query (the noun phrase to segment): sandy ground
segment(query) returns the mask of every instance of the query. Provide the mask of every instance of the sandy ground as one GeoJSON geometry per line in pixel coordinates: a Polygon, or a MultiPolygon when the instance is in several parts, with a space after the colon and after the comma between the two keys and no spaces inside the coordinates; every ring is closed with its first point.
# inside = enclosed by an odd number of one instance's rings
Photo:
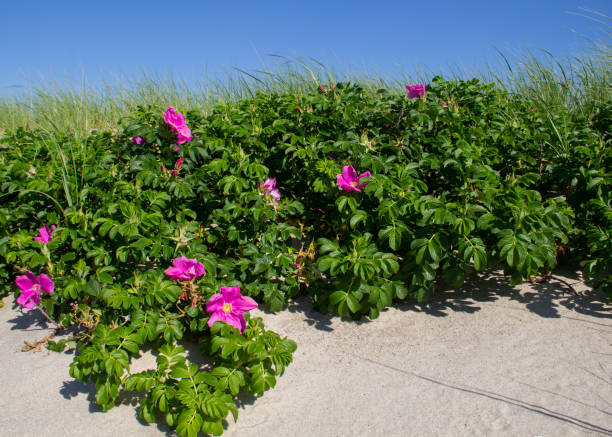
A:
{"type": "MultiPolygon", "coordinates": [[[[612,306],[581,284],[574,287],[587,295],[575,297],[565,292],[567,287],[553,279],[551,283],[510,287],[501,277],[490,276],[469,284],[463,291],[448,291],[426,305],[407,304],[385,311],[374,321],[356,322],[316,313],[306,298],[294,302],[288,310],[274,315],[253,311],[265,318],[266,326],[298,342],[294,361],[277,385],[260,399],[241,398],[238,423],[229,417],[225,436],[478,436],[612,436],[612,306]]],[[[138,419],[136,407],[123,404],[104,414],[96,408],[93,387],[71,379],[67,371],[72,354],[20,352],[25,340],[34,341],[50,332],[35,312],[23,313],[12,307],[13,299],[8,297],[0,311],[0,436],[48,436],[174,436],[165,425],[148,425],[138,419]]],[[[568,274],[567,282],[577,281],[568,274]]],[[[146,359],[137,366],[147,367],[146,359]]]]}

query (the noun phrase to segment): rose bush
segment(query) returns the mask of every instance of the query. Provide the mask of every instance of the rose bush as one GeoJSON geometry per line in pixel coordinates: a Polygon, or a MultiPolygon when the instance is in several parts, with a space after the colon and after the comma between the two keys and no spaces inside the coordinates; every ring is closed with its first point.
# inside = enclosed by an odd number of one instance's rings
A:
{"type": "Polygon", "coordinates": [[[5,133],[0,176],[0,276],[4,289],[15,289],[15,278],[28,271],[43,274],[55,283],[52,293],[39,293],[32,278],[18,297],[20,304],[37,305],[64,326],[77,325],[79,334],[72,340],[50,343],[49,347],[79,346],[70,373],[76,378],[96,384],[98,404],[105,410],[114,406],[121,390],[146,390],[139,412],[148,421],[160,416],[183,435],[223,432],[221,421],[236,410],[233,397],[242,391],[262,395],[291,361],[295,343],[265,329],[261,320],[247,315],[257,304],[276,312],[297,294],[309,294],[320,311],[355,317],[377,317],[382,309],[401,299],[427,300],[444,282],[459,286],[468,276],[488,268],[502,268],[513,284],[547,272],[564,259],[577,260],[602,288],[610,290],[612,209],[610,197],[612,159],[609,112],[602,109],[590,118],[569,112],[547,113],[521,96],[510,95],[476,81],[461,82],[436,79],[412,96],[384,89],[372,94],[352,84],[330,84],[304,96],[265,94],[219,106],[206,116],[193,111],[141,107],[122,121],[120,133],[93,132],[80,148],[72,135],[23,130],[5,133]],[[158,350],[157,370],[132,374],[129,363],[144,347],[158,350]],[[194,339],[211,361],[208,369],[188,361],[177,341],[194,339]]]}

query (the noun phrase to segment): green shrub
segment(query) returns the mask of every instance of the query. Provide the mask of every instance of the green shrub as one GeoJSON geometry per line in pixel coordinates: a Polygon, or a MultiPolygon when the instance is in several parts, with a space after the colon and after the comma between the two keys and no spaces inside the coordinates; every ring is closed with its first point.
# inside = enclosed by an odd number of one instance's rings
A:
{"type": "MultiPolygon", "coordinates": [[[[532,106],[528,99],[476,81],[446,81],[435,77],[423,98],[411,99],[383,88],[374,94],[355,84],[337,83],[302,94],[257,93],[254,97],[220,105],[206,116],[194,110],[185,114],[194,139],[177,147],[174,134],[162,120],[162,107],[142,107],[123,120],[118,134],[93,132],[88,138],[23,129],[6,133],[0,163],[6,170],[0,176],[0,277],[5,291],[13,288],[13,278],[27,270],[49,274],[55,282],[55,291],[42,301],[47,312],[64,326],[77,325],[79,352],[70,368],[73,377],[96,383],[98,404],[105,410],[114,405],[121,389],[148,391],[141,403],[141,417],[151,421],[159,413],[184,436],[198,431],[222,433],[221,419],[236,411],[233,397],[241,390],[261,395],[290,362],[296,344],[264,329],[261,319],[250,319],[243,334],[223,323],[207,327],[206,301],[223,286],[241,286],[241,291],[276,312],[299,293],[309,293],[320,311],[373,319],[397,299],[429,299],[443,281],[459,287],[470,274],[489,268],[503,268],[513,284],[551,271],[563,256],[582,261],[586,275],[597,277],[599,286],[611,292],[612,240],[610,106],[600,107],[592,118],[562,107],[552,113],[532,106]],[[207,274],[191,285],[169,281],[162,272],[180,255],[203,263],[207,274]],[[203,353],[211,359],[209,370],[187,361],[176,341],[185,338],[198,339],[203,353]],[[131,375],[129,361],[147,346],[158,350],[157,370],[131,375]],[[336,179],[348,165],[363,175],[356,190],[342,190],[336,179]],[[57,225],[49,245],[32,239],[39,227],[57,225]],[[274,177],[280,197],[263,183],[274,177]]],[[[66,342],[50,345],[61,350],[66,342]]]]}

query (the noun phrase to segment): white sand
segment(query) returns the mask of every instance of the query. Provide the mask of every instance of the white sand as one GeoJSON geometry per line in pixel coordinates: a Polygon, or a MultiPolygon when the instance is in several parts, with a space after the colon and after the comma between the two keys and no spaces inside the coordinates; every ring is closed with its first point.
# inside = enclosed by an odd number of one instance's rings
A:
{"type": "MultiPolygon", "coordinates": [[[[258,400],[243,397],[237,424],[229,416],[226,437],[253,436],[559,436],[612,435],[612,307],[584,286],[575,286],[588,297],[571,297],[560,282],[509,287],[502,278],[490,277],[464,287],[469,292],[448,292],[426,306],[407,304],[385,311],[374,321],[355,322],[315,313],[307,299],[300,299],[284,312],[269,314],[253,311],[265,318],[266,326],[299,343],[294,361],[275,387],[258,400]]],[[[0,436],[157,436],[174,435],[166,425],[148,425],[138,420],[135,406],[122,405],[102,414],[95,405],[94,389],[68,377],[70,354],[20,352],[24,340],[32,341],[43,337],[50,331],[39,328],[43,321],[32,312],[23,314],[12,308],[12,297],[0,311],[0,388],[0,436]]],[[[146,359],[137,366],[148,367],[146,359]]]]}

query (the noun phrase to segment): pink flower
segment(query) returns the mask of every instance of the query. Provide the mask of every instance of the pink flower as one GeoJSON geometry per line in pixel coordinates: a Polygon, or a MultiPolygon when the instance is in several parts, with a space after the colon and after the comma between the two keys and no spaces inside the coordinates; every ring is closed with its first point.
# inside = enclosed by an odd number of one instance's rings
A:
{"type": "Polygon", "coordinates": [[[174,108],[175,107],[168,106],[167,111],[163,115],[164,121],[169,126],[171,130],[176,132],[182,126],[186,125],[183,115],[174,108]]]}
{"type": "Polygon", "coordinates": [[[276,179],[274,178],[269,178],[265,180],[263,184],[261,184],[259,188],[264,191],[268,191],[268,192],[275,200],[279,200],[280,198],[280,194],[279,190],[275,188],[276,184],[276,179]]]}
{"type": "Polygon", "coordinates": [[[39,237],[34,237],[34,240],[43,242],[44,244],[48,244],[52,239],[52,233],[56,228],[55,224],[50,228],[46,225],[42,226],[44,227],[38,229],[39,237]]]}
{"type": "Polygon", "coordinates": [[[425,85],[423,84],[418,84],[416,85],[407,85],[406,88],[408,91],[408,97],[409,99],[418,98],[424,98],[425,94],[425,85]]]}
{"type": "MultiPolygon", "coordinates": [[[[178,145],[182,144],[191,140],[193,137],[190,130],[185,121],[183,115],[174,108],[169,106],[163,116],[165,122],[169,127],[172,131],[177,132],[178,137],[177,142],[178,145]]],[[[179,150],[176,147],[175,150],[179,150]]]]}
{"type": "MultiPolygon", "coordinates": [[[[192,140],[194,138],[193,137],[189,128],[187,125],[185,125],[181,127],[177,130],[178,137],[177,142],[178,146],[179,145],[192,140]]],[[[177,150],[179,149],[174,149],[177,150]]]]}
{"type": "Polygon", "coordinates": [[[146,140],[142,137],[139,136],[137,137],[132,138],[132,143],[138,145],[142,145],[145,141],[146,140]]]}
{"type": "Polygon", "coordinates": [[[50,294],[54,289],[54,283],[46,274],[42,274],[38,277],[29,271],[23,276],[18,276],[15,281],[16,285],[23,291],[17,299],[17,303],[28,309],[32,309],[36,306],[40,304],[40,297],[43,291],[50,294]]]}
{"type": "Polygon", "coordinates": [[[274,189],[276,184],[276,179],[274,178],[269,178],[265,180],[263,184],[261,184],[259,188],[263,190],[267,190],[274,189]]]}
{"type": "Polygon", "coordinates": [[[331,152],[330,154],[329,152],[328,157],[330,160],[334,160],[334,158],[331,152]]]}
{"type": "Polygon", "coordinates": [[[346,191],[354,191],[361,192],[361,188],[363,188],[368,184],[366,183],[359,185],[359,180],[364,177],[371,177],[371,173],[368,171],[358,176],[357,175],[355,169],[351,166],[344,166],[341,174],[337,174],[337,183],[340,187],[342,189],[346,191]]]}
{"type": "Polygon", "coordinates": [[[204,265],[200,263],[195,259],[189,259],[184,256],[173,259],[173,266],[165,270],[165,274],[174,280],[179,281],[190,281],[205,274],[205,270],[204,265]]]}
{"type": "Polygon", "coordinates": [[[243,333],[246,327],[246,322],[242,313],[255,309],[258,305],[252,298],[240,295],[240,286],[236,287],[220,287],[221,294],[214,294],[206,305],[206,311],[212,313],[207,323],[210,328],[216,321],[223,321],[238,329],[243,333]]]}
{"type": "Polygon", "coordinates": [[[442,108],[448,108],[448,106],[445,102],[442,106],[444,107],[442,108]]]}
{"type": "Polygon", "coordinates": [[[531,108],[528,110],[532,113],[535,111],[533,110],[535,109],[531,108]]]}
{"type": "Polygon", "coordinates": [[[300,107],[296,107],[297,111],[300,113],[302,113],[302,111],[300,107]]]}
{"type": "Polygon", "coordinates": [[[182,157],[180,158],[179,158],[175,164],[175,167],[177,170],[180,169],[181,166],[183,161],[183,157],[182,157]]]}

